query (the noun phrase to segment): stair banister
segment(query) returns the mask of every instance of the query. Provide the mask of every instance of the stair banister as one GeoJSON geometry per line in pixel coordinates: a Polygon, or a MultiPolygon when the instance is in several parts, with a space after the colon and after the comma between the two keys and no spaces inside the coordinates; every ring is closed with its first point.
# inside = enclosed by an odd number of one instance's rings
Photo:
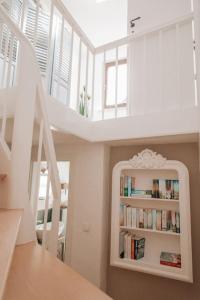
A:
{"type": "MultiPolygon", "coordinates": [[[[53,195],[54,199],[53,203],[52,222],[52,229],[50,235],[49,250],[56,255],[57,249],[58,230],[60,211],[60,186],[54,144],[47,113],[46,93],[45,95],[39,68],[38,66],[33,48],[28,40],[6,13],[3,7],[0,7],[0,17],[7,25],[11,31],[16,36],[20,43],[20,55],[21,60],[18,61],[18,70],[21,84],[26,82],[29,76],[28,75],[31,71],[33,82],[32,86],[35,87],[35,93],[29,89],[29,93],[33,96],[35,95],[35,100],[31,103],[35,103],[39,109],[40,114],[44,124],[44,148],[47,159],[51,164],[51,182],[53,195]],[[21,63],[24,59],[26,55],[28,55],[27,66],[27,71],[23,68],[21,63]]],[[[14,173],[11,173],[11,178],[13,182],[16,179],[17,173],[20,169],[20,156],[24,159],[19,150],[20,146],[19,138],[20,126],[22,126],[22,119],[21,112],[22,106],[18,105],[20,100],[18,100],[17,109],[19,112],[19,119],[15,114],[15,123],[13,137],[11,159],[13,159],[14,173]]],[[[21,205],[16,201],[21,198],[16,197],[17,189],[17,185],[11,192],[12,205],[14,201],[16,206],[21,205]]],[[[23,208],[28,209],[28,217],[25,213],[25,222],[21,222],[25,225],[21,228],[25,228],[27,222],[30,217],[30,208],[28,203],[23,203],[23,208]]],[[[27,94],[26,99],[27,109],[31,109],[34,113],[34,108],[30,108],[28,100],[29,96],[27,94]]],[[[26,148],[29,159],[30,155],[32,144],[26,148]]],[[[33,121],[30,120],[30,126],[32,126],[32,130],[30,129],[33,133],[33,121]]],[[[20,239],[21,242],[27,239],[26,235],[20,239]]],[[[25,187],[28,193],[28,181],[25,187]]],[[[23,92],[23,85],[19,91],[23,92]]],[[[29,227],[29,232],[34,232],[29,227]]],[[[21,97],[24,99],[25,94],[21,97]]],[[[31,239],[34,239],[33,234],[31,239]]],[[[25,84],[26,90],[27,92],[27,88],[25,84]]],[[[23,135],[21,139],[24,139],[23,135]]],[[[23,140],[21,144],[23,146],[23,140]]],[[[27,178],[29,177],[26,173],[27,178]]],[[[23,165],[22,160],[21,165],[23,165]]],[[[38,199],[35,199],[36,202],[38,199]]],[[[30,164],[29,169],[30,171],[30,164]]]]}

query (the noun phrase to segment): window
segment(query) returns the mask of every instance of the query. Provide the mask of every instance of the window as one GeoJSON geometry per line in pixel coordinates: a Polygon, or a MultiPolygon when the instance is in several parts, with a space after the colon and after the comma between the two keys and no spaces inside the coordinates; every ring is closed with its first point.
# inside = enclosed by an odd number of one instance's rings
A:
{"type": "MultiPolygon", "coordinates": [[[[113,108],[115,107],[116,89],[116,63],[117,62],[113,61],[105,64],[105,108],[113,108]]],[[[117,107],[122,107],[126,106],[127,102],[127,60],[125,59],[120,59],[118,62],[118,77],[117,98],[117,107]]]]}

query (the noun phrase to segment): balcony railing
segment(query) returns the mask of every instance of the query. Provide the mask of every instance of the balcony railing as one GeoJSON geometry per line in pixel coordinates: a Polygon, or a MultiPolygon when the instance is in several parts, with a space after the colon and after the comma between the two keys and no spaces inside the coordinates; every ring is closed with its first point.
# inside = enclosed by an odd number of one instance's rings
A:
{"type": "MultiPolygon", "coordinates": [[[[43,83],[48,93],[56,99],[85,117],[95,120],[99,120],[122,117],[137,114],[144,114],[148,112],[159,112],[197,106],[197,85],[198,51],[198,40],[195,41],[194,12],[168,23],[139,34],[128,37],[97,48],[93,46],[61,1],[57,0],[42,1],[20,0],[11,1],[5,0],[2,4],[33,45],[43,78],[43,83]]],[[[17,45],[7,33],[5,28],[1,28],[2,34],[0,63],[2,68],[7,68],[8,72],[12,72],[14,79],[15,63],[17,56],[17,45]],[[9,53],[11,48],[13,58],[11,67],[7,67],[7,59],[4,53],[9,53]]],[[[0,83],[4,85],[3,78],[0,83]]],[[[14,83],[13,79],[10,84],[14,83]]]]}

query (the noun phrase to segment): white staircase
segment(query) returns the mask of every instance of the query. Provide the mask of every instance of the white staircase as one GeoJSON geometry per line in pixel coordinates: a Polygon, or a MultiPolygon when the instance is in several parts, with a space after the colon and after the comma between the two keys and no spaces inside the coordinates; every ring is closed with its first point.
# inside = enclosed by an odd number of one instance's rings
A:
{"type": "MultiPolygon", "coordinates": [[[[0,100],[2,106],[0,140],[0,254],[0,299],[8,300],[55,299],[92,300],[111,299],[93,286],[79,275],[55,258],[57,251],[58,232],[60,209],[60,188],[54,144],[47,113],[46,102],[46,96],[44,92],[40,73],[32,46],[13,21],[9,17],[4,9],[0,6],[0,37],[6,27],[7,37],[5,48],[1,83],[2,83],[0,96],[5,95],[0,100]],[[47,230],[45,221],[42,247],[36,244],[35,225],[39,187],[40,166],[43,149],[49,170],[48,181],[51,185],[53,195],[52,226],[48,243],[48,253],[46,250],[47,230]],[[6,130],[8,118],[8,105],[6,97],[6,90],[9,91],[12,77],[11,72],[13,65],[13,49],[16,42],[17,48],[17,54],[18,58],[14,61],[15,65],[15,77],[16,105],[13,115],[13,128],[11,146],[6,143],[6,130]],[[35,190],[31,194],[28,192],[33,132],[35,122],[39,124],[40,130],[37,158],[38,168],[35,190]],[[18,245],[15,250],[16,242],[18,245]]],[[[48,206],[45,208],[45,218],[47,220],[48,206]]],[[[48,189],[46,202],[48,201],[48,189]]]]}

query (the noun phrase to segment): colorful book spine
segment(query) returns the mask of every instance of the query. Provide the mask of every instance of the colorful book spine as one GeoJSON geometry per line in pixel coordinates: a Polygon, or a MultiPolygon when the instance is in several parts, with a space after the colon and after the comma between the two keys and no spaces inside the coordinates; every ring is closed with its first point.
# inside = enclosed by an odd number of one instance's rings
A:
{"type": "Polygon", "coordinates": [[[124,176],[120,176],[120,196],[124,196],[124,176]]]}
{"type": "Polygon", "coordinates": [[[179,180],[173,180],[173,185],[174,195],[174,199],[177,200],[179,199],[179,180]]]}
{"type": "Polygon", "coordinates": [[[129,175],[127,179],[128,183],[128,197],[132,196],[131,195],[132,185],[132,179],[129,175]]]}
{"type": "Polygon", "coordinates": [[[166,180],[166,199],[171,199],[172,197],[172,181],[170,180],[166,180]]]}
{"type": "Polygon", "coordinates": [[[131,259],[134,259],[135,253],[135,247],[134,242],[135,244],[134,237],[133,235],[131,238],[131,259]]]}
{"type": "Polygon", "coordinates": [[[124,196],[127,197],[128,197],[128,176],[124,176],[124,196]]]}
{"type": "Polygon", "coordinates": [[[139,209],[139,228],[144,228],[144,220],[143,209],[139,209]]]}
{"type": "Polygon", "coordinates": [[[134,259],[136,260],[140,259],[144,257],[145,239],[146,238],[139,238],[135,237],[135,242],[134,247],[135,245],[134,250],[135,250],[134,255],[134,259]]]}
{"type": "Polygon", "coordinates": [[[134,193],[135,189],[135,177],[131,176],[131,194],[134,193]]]}
{"type": "Polygon", "coordinates": [[[159,180],[157,179],[153,179],[153,193],[152,191],[153,198],[159,198],[159,180]]]}
{"type": "Polygon", "coordinates": [[[178,212],[176,212],[176,232],[179,233],[180,233],[180,213],[178,212]]]}

